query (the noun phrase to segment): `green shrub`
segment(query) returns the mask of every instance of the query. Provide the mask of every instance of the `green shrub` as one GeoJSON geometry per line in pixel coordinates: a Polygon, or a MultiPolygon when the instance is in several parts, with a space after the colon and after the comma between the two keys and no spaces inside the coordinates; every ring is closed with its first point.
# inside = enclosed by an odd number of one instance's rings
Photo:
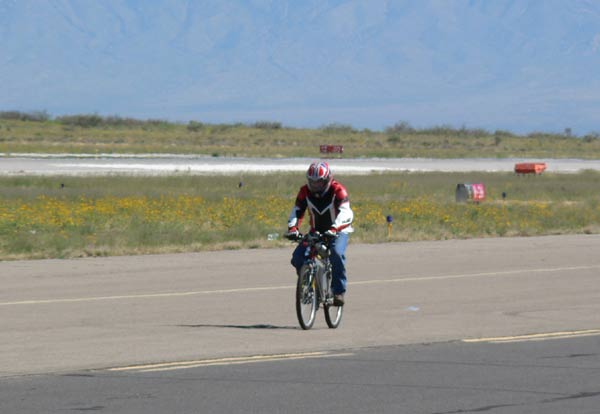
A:
{"type": "Polygon", "coordinates": [[[283,125],[279,122],[259,121],[258,121],[253,124],[254,129],[255,128],[262,129],[274,129],[272,130],[281,129],[283,125]]]}
{"type": "Polygon", "coordinates": [[[201,130],[204,126],[204,124],[200,122],[194,121],[190,121],[187,126],[187,130],[191,132],[197,132],[201,130]]]}
{"type": "Polygon", "coordinates": [[[386,133],[391,134],[397,133],[406,134],[414,133],[416,131],[409,123],[405,121],[402,121],[395,124],[391,127],[387,127],[385,130],[386,133]]]}
{"type": "Polygon", "coordinates": [[[34,121],[32,122],[45,122],[50,120],[50,115],[45,111],[22,112],[18,111],[0,111],[0,119],[7,120],[34,121]]]}
{"type": "Polygon", "coordinates": [[[342,124],[338,123],[332,123],[320,127],[320,130],[327,133],[351,133],[358,132],[350,125],[342,124]]]}
{"type": "Polygon", "coordinates": [[[58,117],[57,121],[65,125],[80,126],[78,127],[89,128],[96,127],[100,126],[103,121],[102,117],[96,114],[82,114],[80,115],[70,115],[58,117]]]}

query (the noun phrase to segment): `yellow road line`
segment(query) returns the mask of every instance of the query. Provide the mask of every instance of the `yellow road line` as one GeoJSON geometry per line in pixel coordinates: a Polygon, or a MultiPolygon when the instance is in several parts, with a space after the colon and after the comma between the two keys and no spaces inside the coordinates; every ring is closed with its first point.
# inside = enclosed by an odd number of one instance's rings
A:
{"type": "Polygon", "coordinates": [[[155,372],[171,370],[186,369],[205,366],[228,365],[243,364],[274,361],[281,360],[292,360],[312,358],[335,357],[352,355],[352,353],[309,352],[309,353],[276,354],[272,355],[260,355],[244,357],[235,357],[212,359],[173,362],[169,363],[161,363],[121,367],[111,368],[107,371],[120,372],[130,371],[141,372],[155,372]]]}
{"type": "MultiPolygon", "coordinates": [[[[147,299],[171,297],[178,297],[213,294],[244,293],[294,289],[296,285],[289,285],[285,286],[246,287],[242,288],[208,290],[200,291],[174,292],[151,293],[92,297],[45,299],[13,301],[7,302],[0,302],[0,306],[35,305],[86,302],[114,300],[135,299],[147,299]]],[[[349,282],[349,285],[361,285],[416,282],[467,278],[511,276],[521,274],[546,273],[565,271],[571,271],[600,269],[600,265],[590,265],[588,266],[578,266],[553,268],[521,269],[509,271],[489,272],[465,274],[456,274],[432,276],[425,276],[409,277],[389,279],[379,279],[349,282]]]]}
{"type": "Polygon", "coordinates": [[[600,335],[600,329],[592,329],[588,330],[556,332],[547,333],[531,334],[515,336],[495,337],[468,339],[463,339],[462,342],[469,343],[480,343],[485,342],[500,343],[511,342],[534,341],[554,339],[560,339],[578,337],[600,335]]]}

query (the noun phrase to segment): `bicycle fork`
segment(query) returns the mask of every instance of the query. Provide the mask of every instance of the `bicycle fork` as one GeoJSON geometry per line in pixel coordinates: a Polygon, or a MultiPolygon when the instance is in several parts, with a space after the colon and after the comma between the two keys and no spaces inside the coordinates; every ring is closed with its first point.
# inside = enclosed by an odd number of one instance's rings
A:
{"type": "Polygon", "coordinates": [[[317,282],[317,287],[319,294],[319,298],[321,302],[327,305],[331,305],[333,302],[333,298],[331,293],[331,289],[332,271],[330,262],[325,262],[315,261],[315,274],[317,282]]]}

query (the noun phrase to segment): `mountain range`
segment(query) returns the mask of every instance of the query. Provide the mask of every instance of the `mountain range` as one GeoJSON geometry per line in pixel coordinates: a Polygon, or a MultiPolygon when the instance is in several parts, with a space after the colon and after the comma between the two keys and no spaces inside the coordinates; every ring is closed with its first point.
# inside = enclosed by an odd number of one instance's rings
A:
{"type": "Polygon", "coordinates": [[[591,0],[131,0],[0,0],[0,110],[45,110],[54,115],[90,113],[180,121],[223,122],[279,121],[288,126],[313,127],[336,123],[379,130],[403,120],[416,127],[451,125],[515,131],[562,131],[569,127],[576,135],[600,130],[600,2],[591,0]]]}

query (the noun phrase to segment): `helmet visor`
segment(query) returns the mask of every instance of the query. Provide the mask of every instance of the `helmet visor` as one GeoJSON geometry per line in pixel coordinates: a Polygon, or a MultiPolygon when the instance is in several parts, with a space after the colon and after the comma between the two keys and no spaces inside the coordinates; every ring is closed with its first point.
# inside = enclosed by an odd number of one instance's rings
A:
{"type": "Polygon", "coordinates": [[[329,181],[324,179],[319,179],[317,180],[308,180],[308,186],[310,191],[316,193],[320,193],[324,192],[327,188],[329,183],[329,181]]]}

